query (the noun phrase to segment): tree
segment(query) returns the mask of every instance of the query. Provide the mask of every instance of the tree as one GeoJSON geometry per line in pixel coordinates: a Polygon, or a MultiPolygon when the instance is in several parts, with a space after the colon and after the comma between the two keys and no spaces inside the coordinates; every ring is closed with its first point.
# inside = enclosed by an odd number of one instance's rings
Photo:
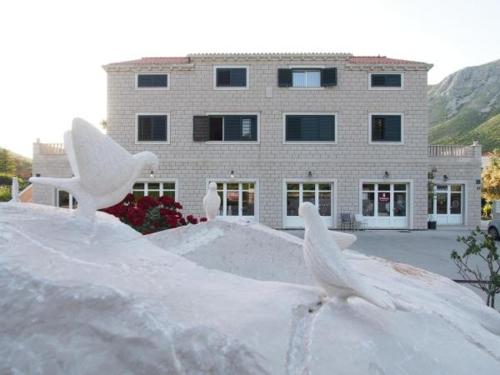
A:
{"type": "Polygon", "coordinates": [[[500,292],[500,263],[498,250],[496,246],[495,239],[489,235],[483,232],[478,227],[467,236],[457,236],[457,242],[462,242],[467,246],[464,252],[461,256],[456,250],[451,253],[451,257],[457,266],[459,274],[466,280],[471,281],[472,286],[481,290],[487,294],[487,299],[486,304],[494,309],[495,305],[495,295],[500,292]],[[487,267],[489,273],[483,275],[478,266],[473,267],[469,265],[469,261],[472,256],[476,256],[483,260],[487,267]]]}
{"type": "Polygon", "coordinates": [[[482,178],[482,196],[487,202],[491,202],[495,200],[500,200],[500,149],[495,149],[492,154],[490,165],[484,169],[481,176],[482,178]]]}
{"type": "Polygon", "coordinates": [[[0,173],[3,173],[9,175],[14,175],[16,171],[16,167],[15,163],[8,150],[0,148],[0,173]]]}

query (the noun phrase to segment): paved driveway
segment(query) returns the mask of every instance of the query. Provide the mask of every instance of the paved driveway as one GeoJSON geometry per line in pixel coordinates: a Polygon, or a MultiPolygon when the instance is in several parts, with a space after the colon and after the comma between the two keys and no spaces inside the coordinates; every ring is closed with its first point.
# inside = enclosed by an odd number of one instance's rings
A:
{"type": "MultiPolygon", "coordinates": [[[[381,257],[395,261],[410,264],[453,279],[461,279],[462,277],[458,274],[456,266],[450,256],[451,253],[454,249],[459,250],[464,250],[464,245],[456,241],[457,235],[465,235],[470,232],[461,228],[450,228],[437,230],[421,231],[374,230],[352,232],[359,238],[350,248],[368,255],[372,255],[381,257]]],[[[303,230],[291,230],[287,232],[303,238],[303,230]]]]}

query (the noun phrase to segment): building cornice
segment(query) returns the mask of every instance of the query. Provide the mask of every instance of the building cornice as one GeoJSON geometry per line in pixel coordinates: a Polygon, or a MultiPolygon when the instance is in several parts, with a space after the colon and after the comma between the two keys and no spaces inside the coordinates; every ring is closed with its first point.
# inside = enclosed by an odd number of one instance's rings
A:
{"type": "Polygon", "coordinates": [[[418,64],[350,64],[348,63],[344,66],[345,70],[354,71],[428,71],[434,66],[431,64],[420,63],[418,64]]]}
{"type": "Polygon", "coordinates": [[[344,61],[350,58],[353,55],[349,53],[197,53],[187,55],[191,60],[205,62],[223,61],[228,62],[268,61],[283,61],[287,62],[292,61],[301,61],[305,60],[312,61],[329,61],[333,60],[344,61]]]}

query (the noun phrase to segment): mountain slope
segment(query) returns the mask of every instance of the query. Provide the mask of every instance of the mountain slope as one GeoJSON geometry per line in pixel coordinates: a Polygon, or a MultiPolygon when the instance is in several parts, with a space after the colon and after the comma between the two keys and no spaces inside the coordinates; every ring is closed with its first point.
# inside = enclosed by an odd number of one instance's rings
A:
{"type": "Polygon", "coordinates": [[[474,140],[480,140],[486,150],[490,150],[496,147],[500,147],[500,142],[496,133],[500,133],[500,126],[499,119],[494,119],[500,112],[500,59],[490,63],[474,67],[465,68],[448,76],[440,83],[429,88],[429,99],[430,121],[429,141],[433,144],[459,144],[470,143],[474,140]]]}
{"type": "Polygon", "coordinates": [[[31,176],[32,170],[32,163],[31,159],[24,157],[6,149],[0,147],[0,173],[4,173],[10,175],[15,175],[27,179],[31,176]]]}

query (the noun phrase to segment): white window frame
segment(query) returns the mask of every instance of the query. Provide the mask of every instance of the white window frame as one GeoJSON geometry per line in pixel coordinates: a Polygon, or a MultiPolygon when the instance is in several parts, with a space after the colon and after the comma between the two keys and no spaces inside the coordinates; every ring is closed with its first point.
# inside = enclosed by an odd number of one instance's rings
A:
{"type": "Polygon", "coordinates": [[[320,145],[334,145],[338,143],[338,112],[284,112],[282,116],[282,143],[285,145],[305,145],[309,144],[320,145]],[[335,137],[335,141],[286,141],[286,115],[303,115],[305,116],[310,115],[322,115],[335,116],[334,131],[335,137]]]}
{"type": "MultiPolygon", "coordinates": [[[[331,200],[331,216],[321,216],[322,219],[331,218],[331,224],[330,228],[336,228],[337,224],[337,179],[327,178],[304,178],[300,179],[292,178],[285,178],[282,185],[283,187],[282,195],[283,199],[282,204],[282,224],[283,228],[304,228],[299,226],[291,226],[286,224],[287,216],[287,184],[294,183],[301,184],[305,184],[309,183],[314,184],[328,183],[332,185],[330,190],[332,195],[331,200]]],[[[300,198],[302,195],[299,191],[299,204],[302,203],[300,198]]],[[[315,194],[317,194],[319,190],[315,189],[315,194]]],[[[299,189],[302,191],[302,188],[299,189]]]]}
{"type": "MultiPolygon", "coordinates": [[[[175,196],[175,200],[178,201],[178,179],[171,179],[157,178],[159,179],[153,178],[154,179],[149,178],[151,179],[139,179],[133,184],[138,183],[144,183],[144,195],[146,196],[148,192],[148,187],[147,187],[149,183],[159,183],[160,185],[160,196],[163,196],[162,195],[165,190],[163,187],[164,182],[165,183],[173,183],[175,184],[175,188],[174,192],[175,196]]],[[[134,190],[132,185],[131,192],[132,194],[134,190]]]]}
{"type": "Polygon", "coordinates": [[[213,89],[216,90],[238,90],[248,90],[250,86],[249,75],[250,68],[249,65],[214,65],[213,70],[213,89]],[[236,69],[245,68],[246,70],[246,86],[242,87],[218,87],[217,84],[217,69],[225,69],[223,68],[231,69],[238,68],[236,69]]]}
{"type": "MultiPolygon", "coordinates": [[[[226,140],[218,141],[211,141],[211,140],[204,142],[207,144],[235,144],[239,145],[250,144],[260,144],[260,112],[210,112],[204,114],[209,117],[212,116],[229,116],[233,115],[238,116],[246,116],[244,115],[253,116],[257,116],[257,141],[224,141],[226,140]]],[[[224,138],[224,121],[223,124],[223,128],[222,130],[224,138]]]]}
{"type": "Polygon", "coordinates": [[[144,91],[166,91],[170,90],[170,83],[171,85],[170,78],[170,73],[162,72],[137,72],[135,76],[135,89],[137,90],[144,91]],[[139,87],[138,83],[139,77],[139,75],[166,75],[167,77],[167,86],[165,87],[139,87]]]}
{"type": "Polygon", "coordinates": [[[405,133],[405,117],[403,112],[373,112],[368,114],[368,143],[371,145],[386,145],[390,146],[395,145],[405,145],[404,139],[405,133]],[[387,141],[372,141],[372,116],[386,116],[384,115],[391,116],[401,116],[401,142],[387,141]]]}
{"type": "Polygon", "coordinates": [[[378,72],[369,72],[368,75],[368,90],[386,90],[393,91],[404,90],[405,82],[404,76],[404,72],[398,71],[380,71],[378,72]],[[371,84],[372,78],[372,74],[397,74],[401,76],[401,86],[399,87],[372,87],[371,84]]]}
{"type": "MultiPolygon", "coordinates": [[[[407,228],[409,229],[413,229],[414,211],[414,180],[412,179],[359,179],[358,192],[359,197],[358,204],[358,213],[366,218],[372,218],[376,216],[364,216],[363,215],[362,207],[363,197],[363,184],[407,184],[408,188],[406,192],[407,196],[408,205],[406,210],[408,223],[407,228]]],[[[391,188],[391,192],[394,192],[393,188],[391,188]]]]}
{"type": "MultiPolygon", "coordinates": [[[[254,216],[226,216],[225,203],[224,197],[221,201],[221,205],[223,213],[222,217],[229,219],[236,219],[234,220],[242,219],[253,220],[256,222],[260,222],[259,213],[259,180],[250,178],[206,178],[206,187],[207,191],[210,182],[221,183],[236,183],[240,184],[247,183],[253,183],[255,191],[254,192],[254,216]]],[[[240,197],[239,202],[242,202],[242,190],[239,190],[240,197]]]]}
{"type": "MultiPolygon", "coordinates": [[[[467,217],[468,219],[468,195],[469,189],[467,180],[454,180],[440,181],[435,179],[431,181],[434,184],[433,189],[433,214],[429,214],[436,218],[437,218],[437,198],[435,194],[436,192],[436,185],[449,185],[447,186],[456,185],[462,185],[461,197],[462,205],[462,224],[455,224],[460,225],[467,226],[468,222],[467,217]]],[[[449,186],[447,192],[448,201],[451,195],[450,187],[449,186]]],[[[449,211],[449,207],[446,209],[449,211]]],[[[443,213],[438,215],[444,215],[443,213]]],[[[447,205],[449,206],[449,201],[447,205]]],[[[456,213],[452,215],[457,215],[456,213]]],[[[446,225],[445,223],[441,225],[446,225]]],[[[450,225],[455,225],[454,223],[450,225]]]]}
{"type": "Polygon", "coordinates": [[[136,113],[135,118],[135,144],[170,144],[170,133],[171,129],[170,118],[170,113],[168,112],[159,113],[147,112],[142,112],[140,113],[136,113]],[[139,141],[138,138],[138,134],[139,116],[166,116],[167,118],[167,130],[166,134],[167,136],[167,140],[165,141],[139,141]]]}
{"type": "Polygon", "coordinates": [[[292,65],[294,66],[289,66],[288,69],[292,70],[292,86],[288,88],[294,90],[323,90],[326,88],[321,86],[321,70],[325,68],[324,64],[320,66],[310,65],[292,65]],[[303,87],[293,86],[293,70],[302,70],[300,69],[307,70],[319,70],[320,72],[320,86],[316,87],[303,87]]]}

